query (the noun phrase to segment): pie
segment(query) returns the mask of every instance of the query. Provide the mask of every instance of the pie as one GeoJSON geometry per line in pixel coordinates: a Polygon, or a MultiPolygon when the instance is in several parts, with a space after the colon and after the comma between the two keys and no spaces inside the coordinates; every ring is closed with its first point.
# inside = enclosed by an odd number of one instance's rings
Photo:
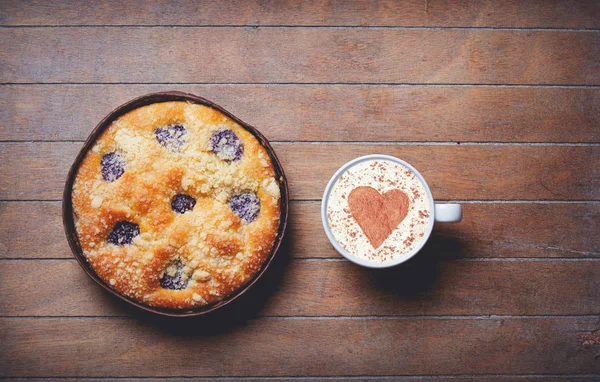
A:
{"type": "Polygon", "coordinates": [[[249,282],[268,258],[276,240],[280,216],[280,185],[270,154],[254,135],[228,116],[209,106],[181,101],[155,103],[137,108],[115,119],[93,144],[77,170],[71,193],[76,234],[83,253],[92,268],[105,283],[119,293],[148,306],[173,309],[186,309],[212,304],[224,299],[249,282]]]}

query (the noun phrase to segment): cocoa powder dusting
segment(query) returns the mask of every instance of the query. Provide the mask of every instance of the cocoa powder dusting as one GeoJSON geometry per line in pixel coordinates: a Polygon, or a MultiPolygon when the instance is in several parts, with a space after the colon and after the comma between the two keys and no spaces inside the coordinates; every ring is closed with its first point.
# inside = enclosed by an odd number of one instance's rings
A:
{"type": "Polygon", "coordinates": [[[407,237],[403,242],[404,245],[408,247],[409,246],[414,242],[415,238],[415,237],[411,235],[412,236],[407,237]]]}
{"type": "Polygon", "coordinates": [[[354,189],[349,193],[348,202],[352,216],[366,235],[374,249],[378,248],[393,231],[404,219],[408,213],[409,205],[408,196],[402,191],[395,189],[387,192],[382,195],[374,188],[361,186],[354,189]]]}

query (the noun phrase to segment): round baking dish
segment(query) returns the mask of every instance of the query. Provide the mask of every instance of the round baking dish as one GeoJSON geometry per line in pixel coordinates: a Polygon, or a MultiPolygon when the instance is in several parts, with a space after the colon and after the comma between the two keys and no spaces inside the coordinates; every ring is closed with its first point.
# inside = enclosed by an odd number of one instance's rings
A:
{"type": "Polygon", "coordinates": [[[287,224],[289,199],[287,181],[282,167],[273,149],[265,137],[254,127],[242,121],[226,110],[210,101],[196,95],[175,91],[148,94],[132,100],[116,108],[98,124],[87,139],[83,147],[77,156],[68,174],[64,190],[62,208],[64,229],[71,249],[76,259],[87,275],[108,292],[136,307],[156,314],[174,317],[186,317],[203,315],[221,308],[230,303],[250,289],[268,268],[279,248],[284,235],[287,224]],[[75,227],[72,202],[72,190],[75,177],[82,161],[97,139],[112,122],[121,116],[134,109],[150,104],[170,101],[184,101],[204,105],[217,110],[229,117],[255,136],[268,153],[273,164],[280,187],[280,219],[276,238],[270,253],[260,269],[248,283],[224,299],[212,304],[192,309],[185,309],[179,310],[151,307],[138,302],[115,291],[98,276],[87,261],[80,246],[75,227]]]}

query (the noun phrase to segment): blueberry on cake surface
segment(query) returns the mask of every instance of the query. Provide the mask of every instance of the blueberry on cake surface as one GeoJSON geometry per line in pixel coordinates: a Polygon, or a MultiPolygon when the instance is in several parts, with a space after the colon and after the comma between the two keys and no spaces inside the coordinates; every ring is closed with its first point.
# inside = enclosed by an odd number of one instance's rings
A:
{"type": "Polygon", "coordinates": [[[119,117],[98,137],[79,166],[73,185],[72,196],[75,228],[80,246],[89,264],[104,282],[119,293],[148,306],[173,309],[187,309],[215,303],[229,296],[250,281],[266,261],[276,240],[280,213],[280,191],[274,167],[269,154],[253,134],[225,115],[211,107],[186,102],[175,101],[152,104],[135,109],[119,117]]]}
{"type": "Polygon", "coordinates": [[[260,212],[260,199],[254,193],[250,192],[233,195],[229,201],[229,206],[233,212],[241,218],[244,222],[249,223],[253,222],[258,216],[260,212]]]}
{"type": "Polygon", "coordinates": [[[182,261],[174,261],[168,265],[163,275],[160,280],[160,284],[163,288],[167,289],[176,290],[181,290],[186,288],[188,284],[188,277],[185,273],[183,269],[184,267],[182,261]]]}
{"type": "Polygon", "coordinates": [[[210,140],[210,146],[212,151],[220,158],[226,161],[239,161],[242,157],[244,151],[242,142],[232,130],[228,129],[222,129],[213,133],[210,140]]]}
{"type": "Polygon", "coordinates": [[[183,146],[186,141],[187,130],[185,128],[182,124],[178,123],[179,124],[175,124],[163,127],[159,127],[155,129],[155,135],[158,142],[163,146],[168,148],[172,150],[178,150],[183,146]]]}
{"type": "Polygon", "coordinates": [[[133,239],[139,235],[140,231],[139,227],[137,224],[125,221],[117,223],[109,235],[107,239],[108,242],[115,245],[128,245],[133,243],[133,239]]]}
{"type": "Polygon", "coordinates": [[[122,176],[125,171],[125,161],[123,157],[118,153],[114,152],[110,152],[102,156],[101,161],[101,171],[103,179],[108,182],[112,182],[118,179],[122,176]]]}
{"type": "Polygon", "coordinates": [[[171,203],[172,210],[177,213],[182,214],[193,209],[196,203],[195,198],[184,194],[177,194],[173,199],[171,203]]]}

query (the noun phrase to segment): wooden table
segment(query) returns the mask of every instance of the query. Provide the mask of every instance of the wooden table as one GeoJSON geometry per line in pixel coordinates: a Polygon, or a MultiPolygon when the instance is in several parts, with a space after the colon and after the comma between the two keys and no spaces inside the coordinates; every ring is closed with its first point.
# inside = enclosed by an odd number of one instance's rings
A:
{"type": "Polygon", "coordinates": [[[259,380],[270,377],[298,380],[306,378],[416,380],[421,378],[451,380],[599,380],[600,370],[600,1],[403,1],[238,1],[223,3],[204,1],[33,1],[3,0],[0,4],[0,200],[0,377],[82,377],[259,380]],[[272,141],[289,177],[292,200],[288,237],[272,268],[253,291],[224,312],[205,319],[173,321],[148,316],[121,304],[90,281],[74,260],[62,231],[60,198],[67,171],[91,129],[112,109],[135,96],[162,90],[182,90],[209,98],[258,128],[272,141]],[[356,156],[372,153],[391,154],[413,163],[429,181],[436,200],[463,202],[465,220],[460,224],[439,224],[423,253],[409,263],[388,271],[366,271],[342,259],[325,239],[319,216],[319,201],[326,183],[337,167],[356,156]]]}

